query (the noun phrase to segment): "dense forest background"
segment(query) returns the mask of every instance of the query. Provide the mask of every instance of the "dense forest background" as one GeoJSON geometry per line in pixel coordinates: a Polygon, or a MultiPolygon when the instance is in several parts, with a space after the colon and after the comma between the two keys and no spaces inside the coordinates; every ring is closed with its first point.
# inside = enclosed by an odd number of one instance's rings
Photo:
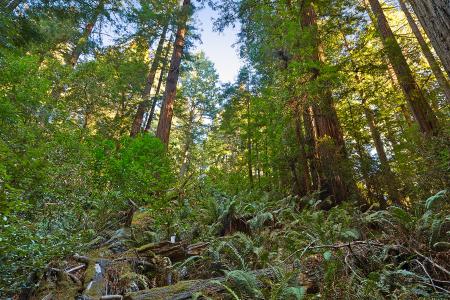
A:
{"type": "Polygon", "coordinates": [[[450,219],[448,186],[450,171],[449,105],[450,101],[450,8],[446,0],[222,0],[215,1],[165,0],[0,0],[0,299],[268,299],[447,299],[450,295],[450,219]],[[214,21],[217,32],[240,23],[239,52],[245,64],[235,82],[222,84],[212,61],[192,48],[200,36],[193,13],[208,4],[221,15],[214,21]]]}

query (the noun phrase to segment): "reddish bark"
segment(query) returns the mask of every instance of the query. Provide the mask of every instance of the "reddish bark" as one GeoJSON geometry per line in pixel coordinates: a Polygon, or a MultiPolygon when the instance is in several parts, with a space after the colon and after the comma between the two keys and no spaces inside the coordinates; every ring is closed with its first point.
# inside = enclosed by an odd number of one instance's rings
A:
{"type": "Polygon", "coordinates": [[[150,97],[151,91],[155,78],[157,70],[160,64],[161,57],[163,50],[166,35],[168,28],[167,24],[163,29],[160,38],[150,70],[148,74],[145,86],[141,96],[143,100],[139,103],[137,111],[134,118],[130,132],[130,136],[134,137],[141,131],[142,125],[144,118],[145,113],[150,105],[150,97]]]}
{"type": "Polygon", "coordinates": [[[368,0],[376,19],[376,24],[385,49],[390,62],[392,64],[393,68],[406,99],[415,118],[422,132],[428,135],[436,135],[438,131],[438,122],[436,117],[430,106],[427,102],[422,92],[418,86],[415,80],[399,45],[390,27],[378,0],[368,0]]]}
{"type": "Polygon", "coordinates": [[[168,146],[173,114],[173,108],[177,90],[177,86],[180,70],[180,66],[185,43],[185,37],[187,30],[187,23],[189,16],[189,12],[191,4],[191,0],[184,0],[181,18],[174,43],[174,48],[169,71],[167,78],[164,97],[157,129],[156,135],[163,143],[167,148],[168,146]]]}

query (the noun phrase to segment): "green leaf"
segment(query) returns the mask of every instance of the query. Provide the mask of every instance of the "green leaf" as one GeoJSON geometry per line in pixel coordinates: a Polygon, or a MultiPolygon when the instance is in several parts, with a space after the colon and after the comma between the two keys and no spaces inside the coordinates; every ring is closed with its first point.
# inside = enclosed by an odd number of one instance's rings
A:
{"type": "Polygon", "coordinates": [[[323,256],[326,261],[329,261],[330,260],[332,256],[332,252],[330,251],[325,251],[327,252],[323,253],[323,256]]]}
{"type": "Polygon", "coordinates": [[[304,298],[306,290],[304,287],[289,287],[285,289],[284,289],[281,294],[279,298],[281,300],[300,300],[304,298]]]}
{"type": "Polygon", "coordinates": [[[426,209],[428,210],[432,208],[436,201],[443,199],[446,195],[447,194],[447,190],[442,190],[435,194],[434,196],[430,197],[426,200],[425,205],[426,209]]]}

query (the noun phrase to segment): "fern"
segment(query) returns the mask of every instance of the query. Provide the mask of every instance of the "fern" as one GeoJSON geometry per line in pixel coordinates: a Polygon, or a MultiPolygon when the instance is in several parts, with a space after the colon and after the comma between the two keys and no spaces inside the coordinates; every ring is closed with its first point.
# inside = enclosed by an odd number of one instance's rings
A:
{"type": "Polygon", "coordinates": [[[285,300],[283,299],[290,300],[300,300],[304,298],[305,294],[305,288],[301,287],[288,287],[282,291],[282,293],[278,299],[281,300],[285,300]]]}
{"type": "Polygon", "coordinates": [[[254,274],[240,270],[234,270],[226,273],[226,282],[230,284],[230,286],[234,288],[240,295],[246,295],[252,299],[256,299],[263,298],[262,292],[259,289],[259,285],[258,280],[254,274]]]}
{"type": "Polygon", "coordinates": [[[258,214],[249,221],[250,226],[252,230],[257,230],[262,228],[264,224],[268,221],[273,221],[274,219],[273,214],[269,212],[266,212],[258,214]]]}
{"type": "Polygon", "coordinates": [[[234,300],[241,300],[241,299],[234,291],[234,290],[227,285],[219,281],[215,280],[214,280],[210,282],[221,286],[232,296],[234,300]]]}
{"type": "Polygon", "coordinates": [[[242,257],[238,250],[229,242],[221,242],[218,248],[217,249],[218,256],[220,256],[220,252],[225,248],[227,248],[231,250],[229,253],[236,259],[242,269],[247,269],[247,265],[245,261],[244,257],[242,257]]]}
{"type": "Polygon", "coordinates": [[[396,220],[398,224],[408,229],[412,227],[410,226],[414,223],[414,219],[413,216],[403,209],[399,207],[393,206],[389,208],[389,212],[392,217],[396,220]]]}
{"type": "Polygon", "coordinates": [[[440,191],[436,194],[433,196],[428,198],[425,203],[425,206],[427,210],[430,210],[436,202],[440,200],[445,198],[447,195],[447,190],[444,190],[440,191]]]}

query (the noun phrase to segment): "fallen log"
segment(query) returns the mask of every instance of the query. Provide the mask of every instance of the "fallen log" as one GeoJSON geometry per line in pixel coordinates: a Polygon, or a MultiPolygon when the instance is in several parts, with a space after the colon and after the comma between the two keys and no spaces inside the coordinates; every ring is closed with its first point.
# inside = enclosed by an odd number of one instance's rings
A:
{"type": "MultiPolygon", "coordinates": [[[[180,300],[191,299],[194,294],[199,292],[210,293],[220,293],[225,291],[225,287],[219,283],[224,283],[227,279],[227,277],[219,277],[205,280],[197,280],[181,281],[174,285],[155,288],[127,294],[124,298],[124,300],[180,300]]],[[[274,268],[268,268],[266,269],[257,270],[250,272],[255,276],[259,278],[264,278],[273,279],[276,275],[274,268]]]]}
{"type": "Polygon", "coordinates": [[[169,241],[163,241],[158,243],[154,243],[143,245],[135,250],[140,254],[141,254],[153,257],[153,256],[157,256],[168,257],[172,262],[176,262],[181,261],[191,256],[201,255],[201,253],[208,247],[209,243],[202,242],[197,244],[187,245],[186,242],[180,242],[172,243],[169,241]]]}

